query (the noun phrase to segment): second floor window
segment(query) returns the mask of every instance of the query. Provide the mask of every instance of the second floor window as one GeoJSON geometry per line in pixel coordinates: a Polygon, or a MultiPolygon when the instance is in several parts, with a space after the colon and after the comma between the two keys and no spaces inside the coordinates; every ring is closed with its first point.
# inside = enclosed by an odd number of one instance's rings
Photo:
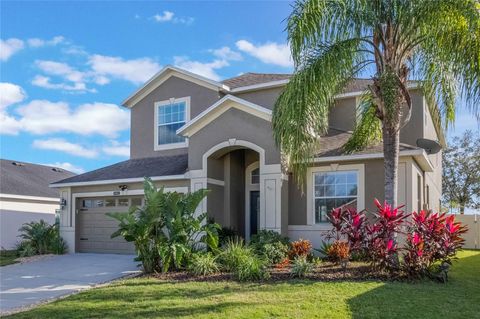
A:
{"type": "Polygon", "coordinates": [[[188,121],[189,107],[189,98],[181,98],[179,99],[173,99],[166,101],[158,102],[155,104],[156,110],[156,147],[158,148],[173,146],[184,146],[186,141],[185,137],[180,136],[176,134],[176,131],[188,121]]]}

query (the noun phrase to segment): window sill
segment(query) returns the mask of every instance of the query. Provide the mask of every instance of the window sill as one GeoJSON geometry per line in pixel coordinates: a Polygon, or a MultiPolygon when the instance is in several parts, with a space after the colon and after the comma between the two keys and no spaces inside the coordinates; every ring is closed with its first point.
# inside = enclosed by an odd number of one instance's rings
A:
{"type": "Polygon", "coordinates": [[[184,148],[188,147],[188,143],[186,142],[183,142],[179,143],[165,144],[159,145],[155,145],[154,147],[154,151],[168,150],[173,149],[184,148]]]}

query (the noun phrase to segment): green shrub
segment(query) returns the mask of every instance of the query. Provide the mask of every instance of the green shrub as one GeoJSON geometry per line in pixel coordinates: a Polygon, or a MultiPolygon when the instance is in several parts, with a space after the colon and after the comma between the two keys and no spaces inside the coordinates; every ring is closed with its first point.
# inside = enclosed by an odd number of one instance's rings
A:
{"type": "Polygon", "coordinates": [[[252,256],[247,256],[241,259],[239,264],[237,266],[233,271],[235,278],[240,281],[252,281],[268,279],[270,275],[267,271],[266,262],[262,259],[254,255],[250,255],[252,256]]]}
{"type": "Polygon", "coordinates": [[[289,241],[288,237],[285,237],[278,233],[278,232],[270,230],[260,230],[259,232],[251,237],[250,244],[251,246],[256,247],[262,246],[266,244],[270,244],[278,242],[280,242],[288,246],[289,242],[289,241]]]}
{"type": "Polygon", "coordinates": [[[238,238],[238,233],[235,229],[228,227],[223,227],[218,231],[219,239],[219,246],[221,247],[225,246],[228,242],[230,240],[234,240],[237,236],[238,238]]]}
{"type": "Polygon", "coordinates": [[[157,189],[151,179],[145,178],[144,184],[145,202],[144,207],[132,207],[127,213],[108,213],[107,215],[119,221],[119,229],[110,236],[114,237],[121,236],[127,241],[135,244],[137,255],[137,260],[141,261],[145,272],[149,273],[159,270],[165,272],[172,268],[179,269],[188,265],[190,255],[200,250],[216,250],[218,246],[218,230],[220,226],[214,223],[207,223],[207,214],[203,213],[198,216],[195,212],[198,206],[208,193],[207,189],[202,189],[195,192],[184,194],[173,192],[165,192],[163,188],[157,189]]]}
{"type": "Polygon", "coordinates": [[[264,245],[262,249],[260,249],[260,256],[264,258],[267,262],[270,265],[279,263],[286,258],[287,258],[288,254],[288,245],[286,245],[280,242],[277,242],[273,243],[269,243],[264,245]]]}
{"type": "Polygon", "coordinates": [[[67,244],[62,237],[58,234],[52,239],[52,240],[50,244],[49,250],[51,253],[61,255],[59,254],[64,254],[66,253],[68,249],[68,245],[67,244]]]}
{"type": "Polygon", "coordinates": [[[227,244],[223,248],[219,256],[219,260],[223,268],[227,271],[235,271],[244,259],[250,258],[254,256],[253,251],[249,248],[245,246],[243,240],[237,237],[234,239],[227,240],[227,244]]]}
{"type": "Polygon", "coordinates": [[[23,224],[19,231],[22,233],[18,236],[24,239],[19,245],[18,250],[23,257],[38,254],[54,253],[55,254],[62,254],[66,252],[67,248],[66,244],[60,235],[59,226],[57,223],[51,225],[41,219],[39,222],[32,222],[23,224]]]}
{"type": "Polygon", "coordinates": [[[37,251],[30,241],[26,240],[23,240],[17,244],[15,249],[16,249],[17,252],[19,257],[29,257],[37,254],[37,251]]]}
{"type": "Polygon", "coordinates": [[[204,276],[215,273],[219,271],[219,267],[216,261],[216,257],[212,253],[209,252],[201,254],[200,253],[192,255],[190,262],[188,266],[188,271],[193,274],[199,276],[204,276]]]}
{"type": "Polygon", "coordinates": [[[292,277],[303,278],[312,273],[314,269],[314,264],[308,261],[306,257],[298,257],[292,262],[291,275],[292,277]]]}
{"type": "Polygon", "coordinates": [[[270,230],[261,230],[256,234],[252,236],[249,246],[254,250],[257,255],[263,258],[270,264],[275,264],[280,262],[287,257],[289,247],[288,249],[289,238],[282,236],[277,232],[270,230]]]}
{"type": "Polygon", "coordinates": [[[19,231],[21,234],[18,236],[26,241],[30,242],[31,246],[35,248],[35,251],[39,254],[44,254],[48,253],[48,249],[49,245],[53,238],[54,234],[54,228],[43,219],[38,222],[32,221],[33,222],[23,224],[19,231]]]}

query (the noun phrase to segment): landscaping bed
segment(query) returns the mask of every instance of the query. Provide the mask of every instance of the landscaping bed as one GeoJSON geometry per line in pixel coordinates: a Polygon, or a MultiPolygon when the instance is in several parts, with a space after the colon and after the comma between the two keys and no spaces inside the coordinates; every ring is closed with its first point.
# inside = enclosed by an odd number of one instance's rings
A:
{"type": "MultiPolygon", "coordinates": [[[[371,267],[368,264],[360,262],[351,262],[344,271],[339,265],[328,262],[324,262],[314,267],[313,271],[305,276],[304,279],[319,281],[333,282],[338,281],[363,281],[370,280],[389,281],[406,279],[401,277],[393,277],[385,273],[372,271],[371,267]]],[[[225,272],[215,273],[202,276],[193,275],[186,271],[173,271],[166,273],[155,273],[150,276],[161,280],[176,282],[186,282],[190,281],[211,282],[230,280],[236,279],[233,274],[225,272]]],[[[271,277],[261,280],[261,282],[280,282],[292,279],[291,270],[291,266],[287,266],[283,268],[271,268],[267,270],[271,277]]]]}

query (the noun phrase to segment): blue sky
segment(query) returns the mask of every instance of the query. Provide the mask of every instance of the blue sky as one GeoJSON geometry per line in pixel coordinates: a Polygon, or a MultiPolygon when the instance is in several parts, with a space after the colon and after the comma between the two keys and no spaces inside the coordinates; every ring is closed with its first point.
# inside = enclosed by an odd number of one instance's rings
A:
{"type": "MultiPolygon", "coordinates": [[[[284,32],[286,18],[291,10],[288,2],[172,2],[55,1],[49,2],[1,1],[0,25],[1,100],[0,111],[1,157],[11,159],[59,166],[79,172],[95,169],[128,158],[129,124],[129,112],[119,104],[153,74],[167,64],[172,64],[217,80],[235,76],[243,72],[291,72],[291,62],[284,32]]],[[[460,112],[454,133],[477,127],[476,121],[467,112],[460,112]]]]}

